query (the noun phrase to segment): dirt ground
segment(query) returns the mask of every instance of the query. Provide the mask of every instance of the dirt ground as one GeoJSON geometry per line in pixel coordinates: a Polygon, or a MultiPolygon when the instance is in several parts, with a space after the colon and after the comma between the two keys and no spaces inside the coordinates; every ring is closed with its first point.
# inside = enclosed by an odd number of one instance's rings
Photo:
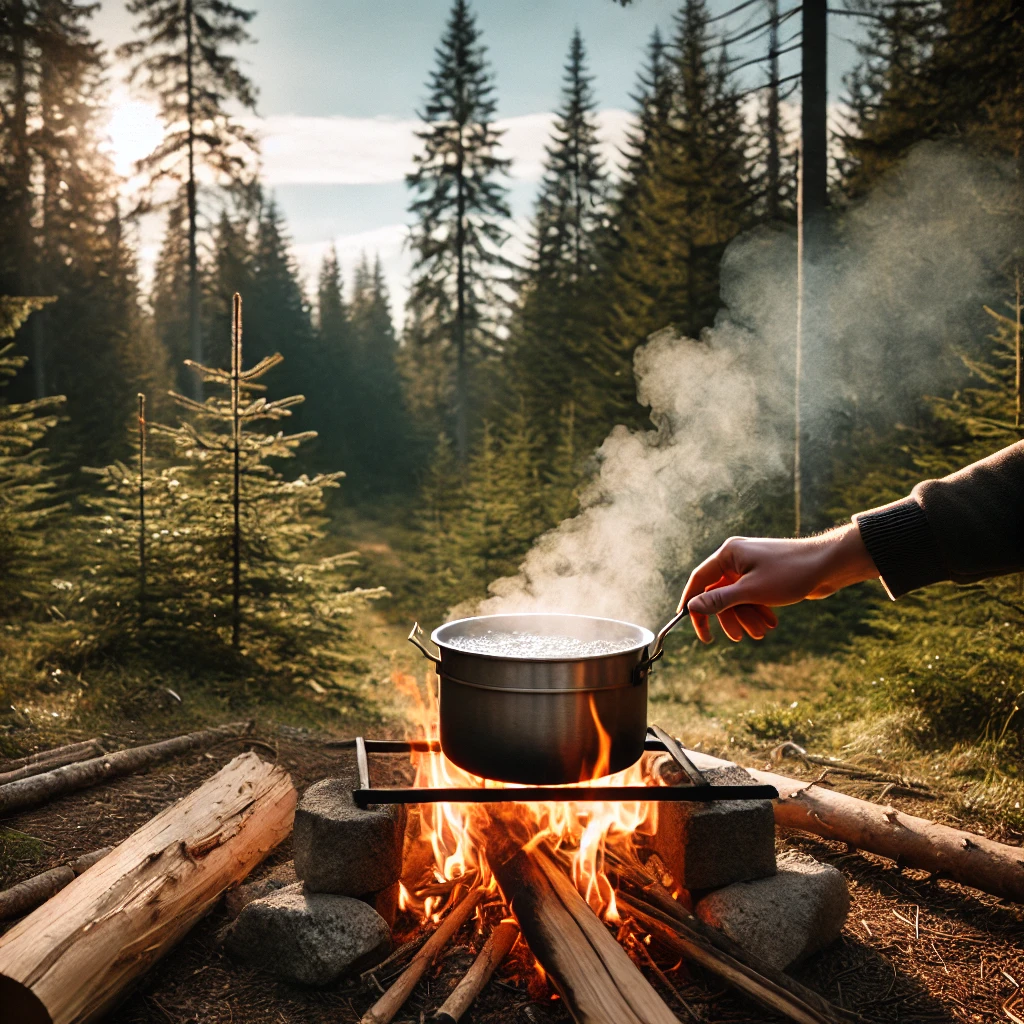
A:
{"type": "MultiPolygon", "coordinates": [[[[850,882],[853,907],[841,940],[793,972],[799,979],[838,1004],[876,1022],[993,1021],[1024,1018],[1024,1007],[1014,1008],[1018,984],[1024,984],[1024,910],[947,881],[930,881],[921,872],[901,871],[889,862],[802,834],[780,837],[780,846],[798,849],[837,866],[850,882]]],[[[318,737],[293,728],[264,726],[251,738],[226,741],[208,752],[189,755],[152,771],[69,796],[1,823],[8,846],[2,887],[83,853],[116,842],[248,748],[287,767],[300,791],[316,779],[350,770],[351,753],[326,748],[318,737]],[[26,853],[19,856],[19,837],[26,853]]],[[[163,1022],[186,1024],[352,1024],[375,1001],[379,989],[353,981],[330,990],[302,990],[238,967],[221,952],[216,937],[228,918],[220,906],[153,970],[107,1019],[112,1024],[163,1022]]],[[[521,979],[531,975],[528,952],[520,945],[465,1018],[466,1024],[556,1024],[570,1019],[558,1000],[534,983],[529,990],[521,979]]],[[[650,949],[686,1006],[641,964],[680,1019],[713,1022],[766,1022],[776,1019],[725,990],[714,978],[681,965],[655,942],[650,949]]],[[[476,925],[468,924],[395,1020],[411,1024],[428,1020],[468,967],[483,941],[476,925]]],[[[287,842],[253,874],[255,878],[291,857],[287,842]]],[[[384,758],[376,770],[394,776],[397,759],[384,758]]],[[[398,931],[412,929],[412,921],[398,921],[398,931]]],[[[923,810],[905,802],[906,810],[923,810]]]]}

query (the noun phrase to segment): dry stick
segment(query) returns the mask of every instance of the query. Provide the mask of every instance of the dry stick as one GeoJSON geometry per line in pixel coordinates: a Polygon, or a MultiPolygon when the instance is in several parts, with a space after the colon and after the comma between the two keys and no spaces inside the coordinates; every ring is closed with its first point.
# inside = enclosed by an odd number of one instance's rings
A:
{"type": "Polygon", "coordinates": [[[291,832],[297,793],[286,771],[249,752],[238,756],[203,785],[150,820],[96,864],[0,938],[0,1005],[5,1012],[3,1019],[25,1024],[68,1024],[99,1019],[143,973],[187,933],[192,925],[214,907],[227,887],[243,878],[291,832]]]}
{"type": "Polygon", "coordinates": [[[416,954],[410,964],[374,1005],[361,1017],[360,1024],[388,1024],[406,1001],[422,976],[440,951],[470,917],[484,893],[483,888],[477,887],[468,893],[454,908],[416,954]]]}
{"type": "Polygon", "coordinates": [[[480,953],[469,970],[446,1000],[434,1018],[437,1024],[456,1024],[478,996],[513,947],[519,935],[519,925],[510,921],[503,921],[494,928],[480,953]]]}
{"type": "Polygon", "coordinates": [[[106,847],[81,856],[69,864],[58,866],[41,873],[0,892],[0,921],[24,915],[49,899],[95,863],[112,851],[113,847],[106,847]]]}
{"type": "Polygon", "coordinates": [[[46,802],[53,798],[148,768],[172,759],[186,752],[210,746],[222,739],[244,736],[252,727],[252,721],[237,723],[200,731],[137,747],[125,749],[78,763],[64,766],[46,773],[0,786],[0,815],[7,814],[46,802]]]}
{"type": "MultiPolygon", "coordinates": [[[[1016,903],[1024,903],[1024,850],[868,801],[769,772],[744,767],[757,783],[775,786],[781,795],[774,803],[775,822],[780,826],[805,831],[892,859],[902,866],[922,869],[1016,903]]],[[[729,762],[695,751],[686,751],[699,768],[730,766],[729,762]]],[[[669,755],[662,755],[652,760],[652,776],[659,778],[669,755]]]]}
{"type": "Polygon", "coordinates": [[[82,751],[95,751],[101,741],[97,738],[86,740],[60,746],[8,761],[4,767],[4,771],[10,771],[31,764],[53,760],[64,755],[82,751]]]}
{"type": "Polygon", "coordinates": [[[14,769],[0,773],[0,785],[5,785],[11,782],[41,774],[62,766],[82,761],[103,753],[104,749],[98,740],[92,740],[85,744],[79,745],[74,745],[74,749],[69,748],[66,752],[45,760],[41,759],[14,769]]]}

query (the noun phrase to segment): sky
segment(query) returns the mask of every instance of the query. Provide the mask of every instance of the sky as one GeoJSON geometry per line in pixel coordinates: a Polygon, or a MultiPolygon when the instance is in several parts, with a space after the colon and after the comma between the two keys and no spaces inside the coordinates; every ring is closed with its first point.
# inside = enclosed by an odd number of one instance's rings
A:
{"type": "MultiPolygon", "coordinates": [[[[263,178],[283,211],[305,283],[310,286],[325,250],[334,243],[347,276],[362,251],[381,256],[398,322],[407,290],[409,255],[404,245],[409,194],[403,182],[417,145],[414,132],[450,3],[440,0],[238,0],[257,12],[250,26],[256,43],[237,49],[242,65],[260,91],[255,126],[262,139],[263,178]]],[[[580,28],[587,51],[598,104],[602,146],[613,170],[634,106],[631,95],[650,35],[656,26],[668,37],[681,0],[636,0],[626,8],[607,0],[476,0],[472,4],[492,64],[505,154],[513,160],[509,197],[514,220],[511,256],[522,246],[543,164],[544,148],[559,100],[566,54],[573,29],[580,28]]],[[[120,84],[124,71],[115,63],[111,133],[115,158],[124,172],[159,140],[159,124],[145,95],[120,84]]],[[[833,18],[830,36],[830,101],[841,98],[843,77],[854,61],[851,18],[833,18]]],[[[93,21],[95,33],[110,50],[131,37],[133,20],[121,3],[104,0],[93,21]]],[[[151,222],[140,231],[141,269],[146,277],[159,244],[159,222],[151,222]]],[[[759,4],[715,24],[738,32],[765,19],[759,4]]],[[[734,8],[740,0],[708,0],[712,16],[734,8]]],[[[796,16],[783,27],[783,41],[798,27],[796,16]]],[[[794,0],[781,0],[782,12],[795,6],[794,0]]]]}

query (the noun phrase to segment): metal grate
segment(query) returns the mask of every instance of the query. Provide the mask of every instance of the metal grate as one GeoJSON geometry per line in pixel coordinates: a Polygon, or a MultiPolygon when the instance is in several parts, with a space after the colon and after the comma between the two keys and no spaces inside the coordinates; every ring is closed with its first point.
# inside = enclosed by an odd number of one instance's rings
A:
{"type": "Polygon", "coordinates": [[[441,752],[440,744],[434,741],[367,740],[360,736],[350,743],[356,750],[359,786],[353,793],[355,804],[363,809],[374,804],[461,803],[595,802],[618,801],[670,801],[707,802],[727,800],[777,799],[779,795],[774,787],[766,785],[711,785],[688,757],[680,744],[657,726],[648,729],[644,750],[670,753],[689,778],[691,784],[670,787],[654,786],[527,786],[507,788],[473,787],[370,787],[368,754],[375,753],[441,752]]]}

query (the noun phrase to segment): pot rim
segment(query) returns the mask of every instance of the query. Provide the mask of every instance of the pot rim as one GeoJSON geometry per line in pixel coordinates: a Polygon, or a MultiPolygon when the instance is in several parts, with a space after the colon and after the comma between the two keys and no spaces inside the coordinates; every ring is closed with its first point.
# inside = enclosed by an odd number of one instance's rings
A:
{"type": "Polygon", "coordinates": [[[556,612],[510,612],[479,616],[471,616],[446,622],[434,629],[430,636],[431,641],[442,650],[466,657],[516,663],[573,663],[619,657],[645,650],[655,639],[654,633],[646,628],[630,622],[604,617],[556,612]],[[498,619],[506,619],[511,617],[522,618],[548,618],[559,617],[624,626],[640,632],[642,638],[634,646],[613,653],[584,655],[576,657],[511,657],[464,651],[447,644],[437,636],[441,631],[464,623],[498,619]]]}

